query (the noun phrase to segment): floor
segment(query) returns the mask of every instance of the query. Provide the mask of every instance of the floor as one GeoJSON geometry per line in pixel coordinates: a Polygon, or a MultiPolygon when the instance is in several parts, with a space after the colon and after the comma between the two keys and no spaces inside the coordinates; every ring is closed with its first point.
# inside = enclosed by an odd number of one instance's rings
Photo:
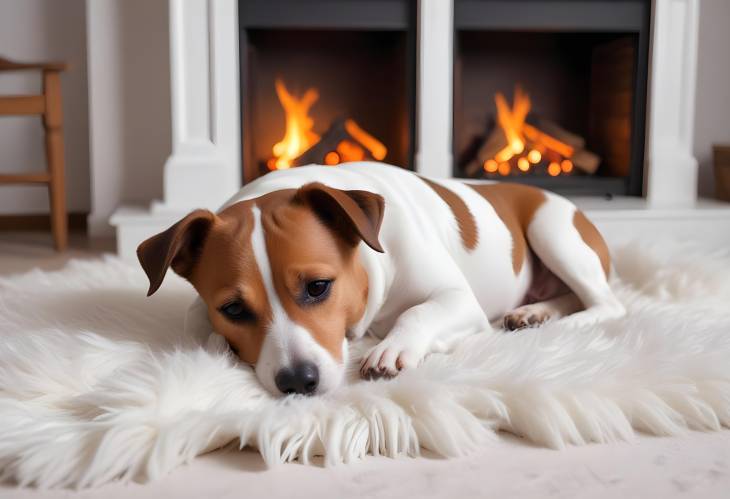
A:
{"type": "MultiPolygon", "coordinates": [[[[93,491],[43,491],[0,485],[0,498],[47,498],[51,497],[110,498],[133,496],[137,498],[264,497],[268,499],[298,497],[336,498],[347,497],[420,497],[507,497],[526,498],[549,497],[620,497],[624,498],[672,497],[730,498],[730,429],[719,433],[691,433],[678,437],[639,437],[636,442],[573,447],[560,451],[535,447],[518,438],[505,434],[478,454],[456,459],[446,460],[427,455],[414,459],[368,458],[358,463],[330,468],[292,464],[268,470],[255,451],[221,450],[205,455],[152,484],[112,484],[93,491]]],[[[44,234],[25,233],[9,234],[0,232],[0,276],[39,268],[50,270],[61,268],[70,258],[97,258],[102,252],[114,250],[112,241],[90,243],[81,235],[71,237],[71,249],[64,255],[55,254],[50,245],[50,237],[44,234]]]]}

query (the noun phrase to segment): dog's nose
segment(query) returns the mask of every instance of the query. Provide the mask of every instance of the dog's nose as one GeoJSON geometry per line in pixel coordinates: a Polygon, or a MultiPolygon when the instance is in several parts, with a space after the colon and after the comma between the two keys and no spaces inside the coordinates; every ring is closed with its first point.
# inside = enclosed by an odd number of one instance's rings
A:
{"type": "Polygon", "coordinates": [[[319,380],[319,375],[317,366],[310,362],[302,362],[294,366],[294,368],[281,368],[276,375],[275,380],[276,386],[282,393],[287,394],[297,393],[298,394],[312,394],[317,388],[319,380]]]}

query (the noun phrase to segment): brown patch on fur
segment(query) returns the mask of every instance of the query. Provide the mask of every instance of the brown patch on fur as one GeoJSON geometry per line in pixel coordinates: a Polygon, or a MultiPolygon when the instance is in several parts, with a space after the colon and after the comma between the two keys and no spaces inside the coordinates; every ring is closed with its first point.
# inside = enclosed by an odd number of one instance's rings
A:
{"type": "Polygon", "coordinates": [[[342,190],[333,188],[317,182],[313,182],[300,187],[295,196],[295,201],[307,204],[316,213],[320,220],[333,230],[341,237],[347,240],[355,247],[361,239],[374,250],[383,253],[384,251],[378,237],[384,214],[384,200],[382,196],[368,191],[358,190],[342,190]]]}
{"type": "Polygon", "coordinates": [[[254,365],[257,361],[272,317],[272,313],[261,275],[251,245],[251,235],[253,227],[252,201],[244,201],[231,205],[219,214],[209,231],[189,279],[207,305],[209,318],[216,332],[224,336],[235,350],[243,361],[254,365]],[[233,300],[241,300],[257,319],[253,322],[235,323],[225,318],[219,309],[233,300]]]}
{"type": "Polygon", "coordinates": [[[519,274],[526,258],[528,249],[526,237],[526,231],[536,211],[545,202],[546,197],[543,191],[534,187],[519,184],[507,183],[482,185],[467,184],[471,187],[488,201],[511,233],[513,241],[512,256],[513,268],[515,275],[519,274]]]}
{"type": "Polygon", "coordinates": [[[581,211],[576,210],[573,219],[573,223],[576,229],[585,243],[596,253],[600,260],[606,277],[608,277],[610,272],[610,254],[604,239],[596,228],[581,211]]]}
{"type": "Polygon", "coordinates": [[[262,220],[275,290],[284,308],[291,320],[305,328],[312,334],[313,338],[337,360],[342,360],[342,346],[346,331],[357,323],[363,316],[367,300],[368,284],[367,274],[358,257],[358,248],[332,231],[305,203],[271,203],[267,199],[258,203],[262,211],[262,220]],[[302,303],[302,296],[307,282],[320,279],[333,279],[328,298],[321,302],[313,304],[302,303]]]}
{"type": "Polygon", "coordinates": [[[454,216],[457,222],[463,245],[469,251],[475,249],[478,243],[478,230],[474,216],[462,198],[447,188],[429,179],[418,176],[425,183],[448,205],[454,216]]]}
{"type": "Polygon", "coordinates": [[[163,232],[147,239],[138,246],[137,255],[143,269],[148,277],[150,285],[147,296],[154,294],[161,285],[169,267],[181,276],[186,277],[190,274],[199,254],[200,247],[216,217],[211,211],[201,209],[192,212],[175,224],[163,232]]]}

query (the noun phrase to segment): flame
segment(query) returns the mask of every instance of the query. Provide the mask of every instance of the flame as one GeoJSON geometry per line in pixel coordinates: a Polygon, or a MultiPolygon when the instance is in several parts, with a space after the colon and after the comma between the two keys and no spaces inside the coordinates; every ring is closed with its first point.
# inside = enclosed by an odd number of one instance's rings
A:
{"type": "Polygon", "coordinates": [[[270,169],[283,169],[290,168],[293,160],[319,141],[320,136],[312,131],[314,123],[312,118],[308,114],[309,110],[319,97],[318,91],[313,88],[308,89],[303,96],[299,99],[290,94],[281,80],[276,78],[275,89],[286,115],[286,129],[284,138],[273,146],[272,151],[276,159],[268,164],[270,169]]]}
{"type": "MultiPolygon", "coordinates": [[[[321,137],[313,131],[314,122],[308,113],[313,104],[318,100],[319,96],[317,89],[313,88],[308,89],[300,99],[290,94],[281,79],[276,79],[275,84],[276,93],[285,112],[286,120],[286,128],[284,138],[273,146],[272,150],[274,157],[266,161],[270,170],[291,168],[296,159],[319,142],[321,137]]],[[[344,124],[345,131],[349,134],[349,139],[341,140],[333,150],[327,152],[322,161],[328,165],[334,166],[341,163],[353,161],[361,161],[371,157],[377,160],[383,160],[387,154],[387,149],[384,144],[363,129],[352,119],[345,119],[344,124]]]]}
{"type": "Polygon", "coordinates": [[[523,92],[520,86],[516,86],[514,94],[514,99],[512,109],[510,109],[504,96],[500,91],[495,94],[495,102],[497,110],[497,120],[503,131],[507,140],[508,145],[495,156],[495,159],[500,162],[505,162],[510,160],[515,154],[519,154],[523,152],[525,147],[525,139],[522,133],[526,118],[532,105],[528,95],[523,92]]]}
{"type": "Polygon", "coordinates": [[[498,173],[503,176],[510,175],[514,167],[524,173],[528,172],[533,169],[532,165],[537,165],[546,160],[545,152],[550,150],[550,158],[557,157],[557,161],[551,160],[547,166],[547,173],[552,176],[572,172],[574,164],[569,160],[575,152],[573,147],[526,122],[527,117],[531,108],[531,100],[519,85],[515,85],[514,96],[511,108],[502,92],[497,92],[494,97],[497,114],[497,122],[504,136],[506,145],[483,163],[484,170],[488,173],[498,173]]]}

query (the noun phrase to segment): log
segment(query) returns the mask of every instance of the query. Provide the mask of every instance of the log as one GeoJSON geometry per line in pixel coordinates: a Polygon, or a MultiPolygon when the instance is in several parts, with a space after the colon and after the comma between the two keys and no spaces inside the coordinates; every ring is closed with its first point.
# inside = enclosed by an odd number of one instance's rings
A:
{"type": "Polygon", "coordinates": [[[573,162],[574,166],[589,174],[594,174],[598,168],[601,162],[601,158],[597,155],[585,149],[577,149],[569,159],[573,162]]]}
{"type": "Polygon", "coordinates": [[[529,115],[526,122],[534,126],[543,132],[569,145],[575,149],[584,149],[586,142],[584,138],[576,134],[565,129],[553,121],[534,115],[529,115]]]}
{"type": "Polygon", "coordinates": [[[500,151],[508,145],[506,138],[500,127],[494,126],[488,136],[484,143],[476,154],[476,158],[467,166],[466,171],[467,175],[471,177],[478,173],[483,166],[483,163],[489,159],[492,159],[500,151]]]}
{"type": "Polygon", "coordinates": [[[331,125],[329,129],[322,135],[320,141],[315,144],[299,156],[292,161],[292,166],[302,166],[312,164],[324,164],[325,155],[332,151],[336,151],[339,144],[345,140],[353,142],[361,146],[365,152],[368,159],[374,159],[370,153],[369,149],[362,144],[351,135],[347,130],[344,119],[336,119],[331,125]]]}

